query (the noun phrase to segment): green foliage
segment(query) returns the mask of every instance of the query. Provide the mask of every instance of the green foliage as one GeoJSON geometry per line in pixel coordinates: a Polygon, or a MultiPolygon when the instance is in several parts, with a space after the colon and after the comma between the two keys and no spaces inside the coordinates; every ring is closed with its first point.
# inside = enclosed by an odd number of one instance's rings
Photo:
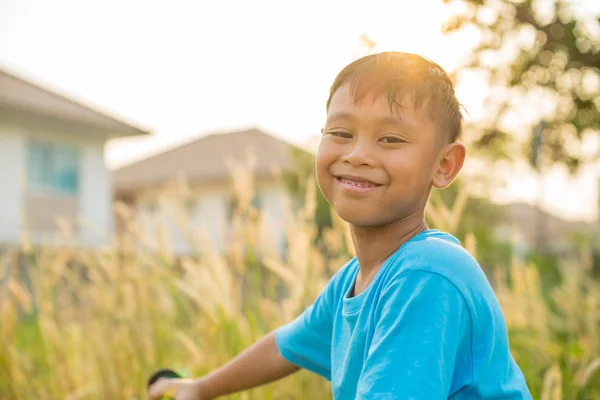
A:
{"type": "MultiPolygon", "coordinates": [[[[483,70],[488,74],[490,84],[493,88],[488,101],[488,111],[491,117],[474,128],[478,133],[474,141],[475,148],[491,157],[527,157],[535,139],[533,135],[522,145],[521,152],[516,151],[515,136],[503,123],[503,118],[515,119],[521,107],[537,105],[531,109],[537,112],[543,97],[553,98],[554,107],[543,112],[539,116],[545,123],[541,154],[546,163],[561,162],[574,172],[583,163],[597,159],[600,154],[587,154],[581,146],[586,134],[597,135],[600,130],[600,15],[585,14],[579,11],[578,3],[565,0],[552,0],[548,2],[505,0],[444,0],[462,6],[461,11],[450,19],[445,27],[445,32],[454,32],[466,28],[475,28],[480,34],[480,41],[462,70],[483,70]]],[[[529,121],[531,128],[538,121],[529,121]]]]}
{"type": "Polygon", "coordinates": [[[589,273],[578,263],[562,262],[558,264],[559,279],[554,282],[542,279],[543,272],[534,264],[513,262],[509,269],[510,277],[499,278],[495,290],[502,305],[508,328],[512,353],[525,375],[534,398],[551,399],[596,399],[600,394],[600,377],[597,372],[600,365],[599,345],[600,341],[599,323],[600,317],[600,286],[597,280],[589,279],[589,273]]]}
{"type": "MultiPolygon", "coordinates": [[[[143,399],[147,376],[158,367],[171,367],[197,377],[223,364],[270,331],[294,318],[317,297],[331,275],[350,258],[348,227],[332,217],[332,226],[322,229],[322,245],[316,245],[314,183],[307,186],[305,208],[290,216],[287,259],[283,260],[261,240],[259,221],[249,201],[238,202],[246,207],[233,212],[229,247],[219,253],[200,236],[189,235],[199,253],[176,257],[166,241],[149,242],[143,223],[121,208],[127,228],[117,247],[105,250],[33,248],[26,243],[1,255],[0,293],[0,398],[9,400],[50,399],[143,399]],[[26,289],[18,271],[18,253],[25,254],[35,297],[26,289]]],[[[600,394],[600,286],[592,277],[588,254],[582,252],[582,260],[551,260],[558,278],[547,281],[542,261],[495,260],[496,268],[489,272],[508,325],[513,356],[520,364],[535,399],[596,399],[600,394]]],[[[428,215],[431,225],[464,237],[465,247],[480,259],[487,259],[486,241],[471,234],[489,235],[484,226],[502,217],[484,201],[469,202],[459,184],[454,189],[435,195],[428,215]]],[[[329,382],[304,370],[288,379],[228,397],[232,399],[331,399],[329,382]]],[[[165,238],[165,231],[158,230],[155,237],[165,238]]],[[[182,217],[188,214],[180,201],[182,217]]],[[[161,215],[166,211],[159,207],[155,212],[161,215]]]]}

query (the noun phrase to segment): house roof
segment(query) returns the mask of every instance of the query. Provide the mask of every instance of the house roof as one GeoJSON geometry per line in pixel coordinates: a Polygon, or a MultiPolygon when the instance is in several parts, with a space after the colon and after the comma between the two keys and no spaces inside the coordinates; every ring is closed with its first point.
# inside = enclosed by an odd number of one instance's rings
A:
{"type": "Polygon", "coordinates": [[[254,177],[271,177],[273,172],[273,167],[277,168],[284,172],[293,169],[292,150],[304,150],[261,131],[256,129],[235,132],[212,134],[195,140],[118,169],[114,171],[113,181],[117,192],[125,192],[146,187],[151,187],[173,181],[182,173],[190,183],[206,183],[226,180],[230,179],[230,170],[226,160],[230,159],[243,163],[249,151],[256,157],[254,171],[254,177]]]}
{"type": "Polygon", "coordinates": [[[77,123],[104,131],[109,136],[115,137],[148,134],[148,132],[100,111],[35,84],[6,70],[0,69],[0,109],[5,109],[48,117],[55,119],[77,123]]]}

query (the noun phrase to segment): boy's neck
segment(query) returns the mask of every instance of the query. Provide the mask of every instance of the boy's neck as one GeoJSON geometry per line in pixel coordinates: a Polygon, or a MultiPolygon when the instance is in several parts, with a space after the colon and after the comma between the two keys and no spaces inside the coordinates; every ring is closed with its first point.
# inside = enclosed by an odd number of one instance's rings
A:
{"type": "Polygon", "coordinates": [[[351,226],[351,231],[355,249],[359,263],[361,279],[370,281],[375,273],[387,258],[397,250],[405,243],[419,233],[428,229],[422,214],[419,214],[386,226],[374,228],[370,227],[351,226]]]}

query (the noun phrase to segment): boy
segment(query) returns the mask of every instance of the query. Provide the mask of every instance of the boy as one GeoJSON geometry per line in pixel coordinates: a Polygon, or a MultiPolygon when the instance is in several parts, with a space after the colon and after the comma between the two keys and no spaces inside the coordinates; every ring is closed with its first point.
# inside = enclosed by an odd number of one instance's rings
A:
{"type": "Polygon", "coordinates": [[[271,333],[223,367],[203,378],[192,380],[160,380],[149,389],[153,400],[168,391],[174,393],[177,400],[203,400],[268,383],[304,368],[331,380],[334,399],[531,399],[523,374],[511,356],[504,319],[492,289],[478,264],[451,235],[427,227],[424,221],[424,211],[432,186],[443,189],[451,183],[462,167],[466,151],[460,142],[462,117],[452,84],[439,65],[412,54],[389,52],[363,57],[344,68],[333,82],[327,104],[327,117],[316,159],[316,171],[319,188],[340,217],[349,223],[357,256],[337,272],[314,303],[294,321],[271,333]]]}

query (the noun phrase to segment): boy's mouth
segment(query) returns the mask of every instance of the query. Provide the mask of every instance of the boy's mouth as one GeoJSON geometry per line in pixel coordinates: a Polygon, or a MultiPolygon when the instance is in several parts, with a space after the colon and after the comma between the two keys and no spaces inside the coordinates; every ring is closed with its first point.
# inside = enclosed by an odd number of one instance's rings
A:
{"type": "Polygon", "coordinates": [[[358,176],[344,175],[335,176],[341,187],[347,190],[354,192],[366,192],[371,190],[382,185],[369,180],[358,176]]]}
{"type": "Polygon", "coordinates": [[[355,175],[344,174],[340,175],[333,175],[339,181],[348,184],[352,184],[358,186],[365,187],[369,187],[382,186],[375,182],[363,177],[355,175]]]}
{"type": "Polygon", "coordinates": [[[379,186],[371,182],[359,182],[350,180],[343,178],[337,178],[340,182],[360,187],[374,187],[379,186]]]}

